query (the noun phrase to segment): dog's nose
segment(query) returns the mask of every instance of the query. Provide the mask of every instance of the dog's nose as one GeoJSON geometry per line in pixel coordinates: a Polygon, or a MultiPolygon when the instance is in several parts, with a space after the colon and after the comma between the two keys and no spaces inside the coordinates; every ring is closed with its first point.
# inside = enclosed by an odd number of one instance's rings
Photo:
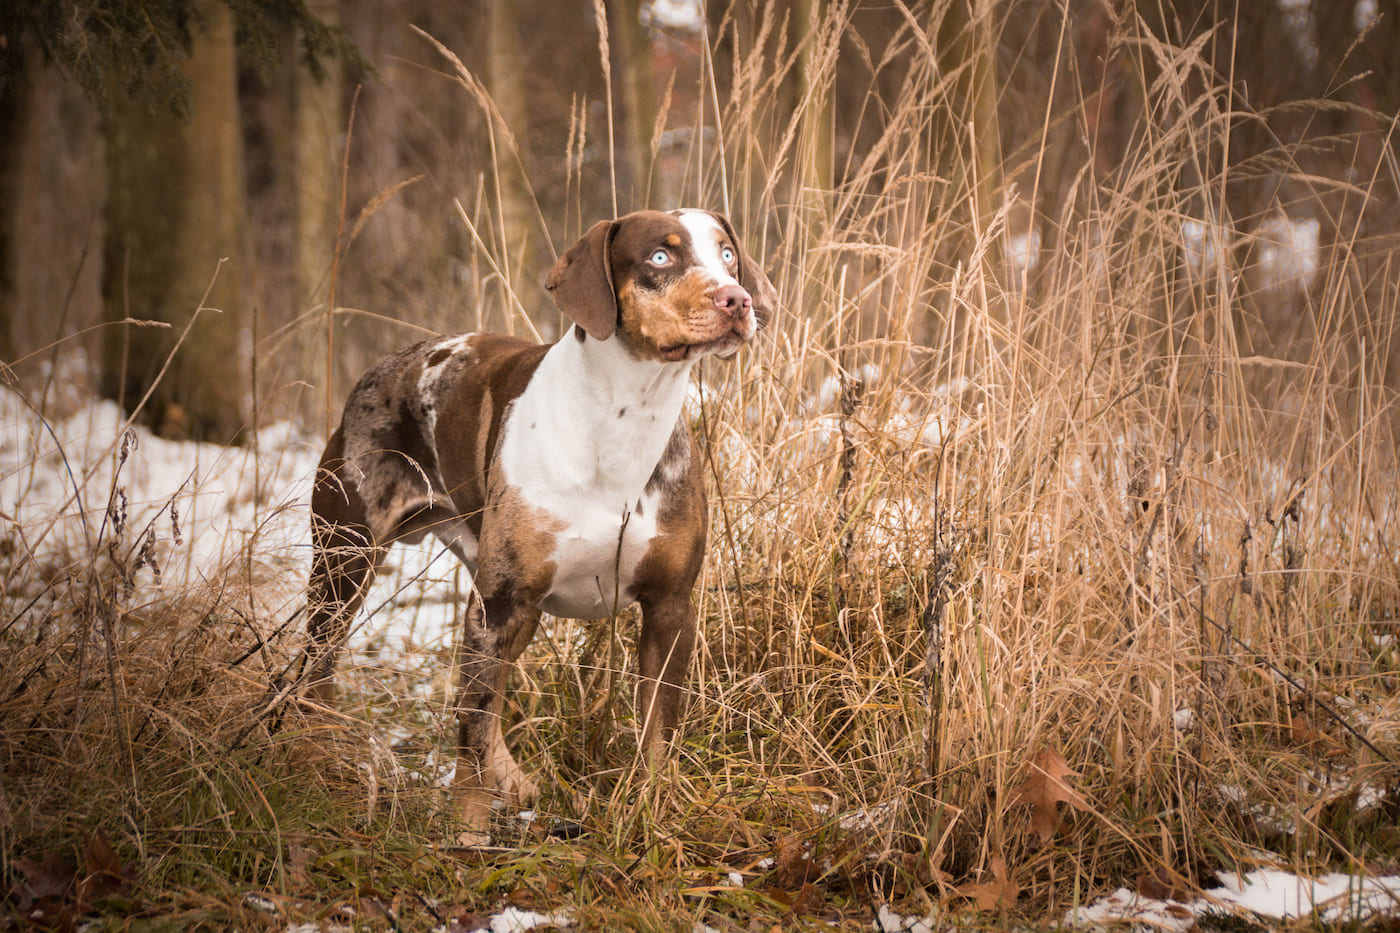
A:
{"type": "Polygon", "coordinates": [[[736,318],[743,316],[752,306],[752,299],[749,293],[740,285],[723,285],[716,290],[713,299],[714,303],[718,309],[736,318]]]}

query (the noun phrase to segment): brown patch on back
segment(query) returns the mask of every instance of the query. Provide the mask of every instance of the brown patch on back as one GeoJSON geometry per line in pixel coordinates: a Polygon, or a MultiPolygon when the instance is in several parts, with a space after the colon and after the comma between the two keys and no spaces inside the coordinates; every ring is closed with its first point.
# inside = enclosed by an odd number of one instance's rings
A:
{"type": "Polygon", "coordinates": [[[442,479],[446,492],[474,535],[480,537],[482,530],[482,510],[486,503],[491,471],[504,417],[511,403],[522,393],[549,347],[502,335],[481,334],[471,338],[472,362],[469,378],[461,378],[439,388],[436,406],[440,413],[452,412],[450,417],[439,416],[436,434],[436,446],[442,479]]]}
{"type": "Polygon", "coordinates": [[[384,546],[396,540],[416,541],[431,531],[450,531],[460,517],[473,536],[479,536],[489,474],[505,405],[522,392],[548,348],[499,334],[454,338],[448,347],[439,340],[420,343],[385,358],[360,378],[347,401],[343,422],[322,459],[312,511],[334,522],[348,510],[368,528],[374,543],[384,546]]]}
{"type": "Polygon", "coordinates": [[[429,343],[421,343],[388,357],[361,377],[348,398],[338,442],[328,445],[318,476],[322,494],[312,499],[315,513],[329,518],[352,494],[359,499],[362,518],[377,543],[385,544],[397,538],[413,515],[431,508],[444,491],[438,469],[438,455],[431,436],[431,400],[419,397],[418,382],[429,343]]]}

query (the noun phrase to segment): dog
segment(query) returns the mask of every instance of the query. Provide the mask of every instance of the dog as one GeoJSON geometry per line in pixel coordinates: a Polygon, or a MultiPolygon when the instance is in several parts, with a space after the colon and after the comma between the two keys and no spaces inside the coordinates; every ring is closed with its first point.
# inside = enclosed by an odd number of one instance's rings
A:
{"type": "Polygon", "coordinates": [[[771,322],[778,300],[773,286],[722,215],[699,210],[637,212],[596,224],[551,267],[544,285],[572,325],[561,339],[548,347],[505,335],[467,334],[428,340],[386,357],[360,377],[320,460],[312,493],[312,559],[309,586],[309,694],[322,703],[334,703],[334,661],[388,546],[434,534],[468,567],[474,583],[465,614],[457,698],[458,754],[452,792],[464,846],[486,843],[492,804],[522,805],[538,793],[505,744],[500,725],[507,672],[532,639],[542,612],[584,620],[608,618],[632,603],[640,604],[638,715],[642,722],[638,750],[654,769],[677,722],[696,628],[692,591],[701,567],[708,530],[702,469],[682,412],[691,370],[704,357],[729,358],[771,322]]]}

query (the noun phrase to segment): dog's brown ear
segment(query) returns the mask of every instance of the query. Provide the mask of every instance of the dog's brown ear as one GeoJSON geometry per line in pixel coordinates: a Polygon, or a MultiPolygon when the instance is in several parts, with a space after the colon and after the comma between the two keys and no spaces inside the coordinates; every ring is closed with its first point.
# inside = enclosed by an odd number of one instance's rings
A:
{"type": "Polygon", "coordinates": [[[736,234],[730,222],[725,216],[712,212],[712,216],[720,223],[737,252],[739,259],[739,283],[751,295],[756,322],[760,328],[766,327],[777,312],[778,296],[776,290],[759,265],[746,251],[736,234]]]}
{"type": "Polygon", "coordinates": [[[616,221],[599,221],[558,259],[546,277],[545,287],[551,294],[560,310],[581,326],[588,335],[604,341],[614,333],[618,315],[617,302],[609,257],[609,250],[616,221]]]}

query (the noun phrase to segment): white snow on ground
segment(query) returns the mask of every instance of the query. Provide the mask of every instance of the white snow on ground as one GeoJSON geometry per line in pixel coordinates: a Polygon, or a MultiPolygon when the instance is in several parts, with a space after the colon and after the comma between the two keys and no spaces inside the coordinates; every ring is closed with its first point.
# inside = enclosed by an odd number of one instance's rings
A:
{"type": "Polygon", "coordinates": [[[893,911],[886,905],[880,905],[873,928],[880,933],[933,933],[940,928],[935,914],[925,918],[913,916],[903,916],[893,911]]]}
{"type": "MultiPolygon", "coordinates": [[[[1069,910],[1062,921],[1066,927],[1087,928],[1130,925],[1134,928],[1184,932],[1196,927],[1199,916],[1208,913],[1226,913],[1259,920],[1291,920],[1310,917],[1329,923],[1365,920],[1376,915],[1400,915],[1400,876],[1362,877],[1336,873],[1310,879],[1277,869],[1260,869],[1244,875],[1224,878],[1223,886],[1204,892],[1201,897],[1188,901],[1150,899],[1125,887],[1087,906],[1069,910]]],[[[927,917],[903,916],[882,904],[872,927],[881,933],[927,933],[948,927],[936,914],[927,917]]]]}
{"type": "Polygon", "coordinates": [[[317,455],[313,442],[285,423],[262,429],[257,447],[232,448],[159,439],[142,427],[123,431],[124,417],[114,402],[93,402],[62,421],[44,421],[12,391],[0,391],[0,510],[22,532],[20,544],[42,561],[82,552],[92,542],[111,535],[108,504],[124,496],[128,508],[126,534],[128,541],[149,530],[157,539],[159,560],[165,582],[185,582],[215,571],[220,564],[236,556],[254,531],[268,551],[303,545],[309,537],[306,512],[295,507],[307,498],[317,455]],[[173,524],[169,514],[172,501],[176,514],[173,524]]]}
{"type": "Polygon", "coordinates": [[[572,921],[567,912],[539,913],[508,906],[503,912],[490,918],[490,933],[520,933],[543,926],[552,926],[558,928],[570,928],[572,921]]]}
{"type": "MultiPolygon", "coordinates": [[[[50,421],[39,416],[14,392],[0,387],[0,538],[34,557],[31,566],[81,561],[113,536],[109,503],[126,501],[125,531],[119,549],[124,553],[148,534],[154,537],[160,580],[141,570],[140,587],[150,595],[217,576],[252,543],[255,558],[283,572],[281,595],[296,604],[304,585],[309,552],[309,495],[322,441],[284,422],[261,429],[254,445],[237,448],[160,439],[138,425],[127,430],[123,413],[112,402],[93,402],[78,408],[72,416],[50,421]]],[[[450,647],[459,593],[465,593],[470,581],[454,557],[430,539],[420,546],[396,546],[366,605],[387,610],[361,614],[343,670],[367,684],[375,678],[374,668],[421,658],[441,669],[437,649],[450,647]]],[[[489,933],[517,933],[542,927],[568,929],[572,921],[565,912],[542,913],[509,907],[489,919],[489,933]]],[[[0,596],[0,614],[23,610],[35,594],[23,591],[0,596]]],[[[249,894],[247,904],[276,914],[276,905],[259,895],[249,894]]],[[[318,924],[289,925],[288,931],[321,930],[318,924]]],[[[424,777],[441,779],[451,766],[424,777]]]]}
{"type": "Polygon", "coordinates": [[[1362,877],[1336,873],[1310,879],[1277,869],[1259,869],[1242,876],[1226,876],[1223,886],[1204,892],[1200,898],[1187,902],[1155,900],[1123,888],[1089,906],[1070,910],[1063,921],[1069,926],[1090,926],[1127,922],[1167,930],[1187,931],[1195,925],[1197,917],[1208,912],[1222,912],[1278,920],[1312,917],[1331,923],[1366,919],[1378,914],[1400,914],[1400,876],[1362,877]]]}
{"type": "MultiPolygon", "coordinates": [[[[254,560],[277,576],[271,592],[291,609],[299,603],[309,560],[309,495],[323,440],[285,422],[263,427],[246,446],[238,448],[161,439],[142,426],[129,426],[115,403],[91,401],[64,419],[44,420],[14,391],[0,387],[0,540],[31,558],[30,566],[59,568],[105,549],[113,534],[109,506],[126,503],[125,530],[116,550],[131,554],[145,535],[153,539],[159,581],[147,570],[138,571],[138,583],[149,598],[158,598],[165,587],[175,588],[222,575],[250,544],[254,560]]],[[[424,658],[451,644],[459,595],[470,585],[459,563],[431,538],[420,545],[394,547],[367,603],[372,612],[361,612],[350,645],[390,664],[410,653],[424,658]]],[[[44,582],[34,579],[4,597],[17,612],[41,591],[44,582]]],[[[349,657],[341,670],[354,671],[366,658],[362,655],[349,657]]]]}

